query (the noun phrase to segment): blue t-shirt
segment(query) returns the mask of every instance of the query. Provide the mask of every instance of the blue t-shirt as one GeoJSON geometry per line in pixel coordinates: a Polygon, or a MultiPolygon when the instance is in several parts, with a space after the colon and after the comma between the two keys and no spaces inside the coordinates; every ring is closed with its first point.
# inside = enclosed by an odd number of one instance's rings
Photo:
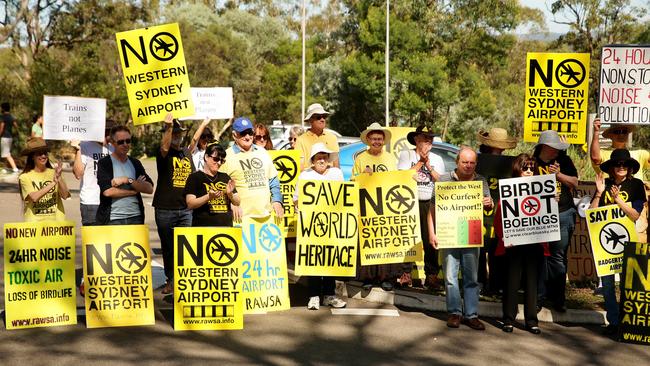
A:
{"type": "MultiPolygon", "coordinates": [[[[140,215],[139,204],[136,196],[127,196],[129,197],[113,198],[111,206],[111,211],[110,220],[123,219],[138,216],[140,215]]],[[[111,155],[111,159],[113,167],[113,177],[120,177],[125,176],[136,180],[135,169],[131,161],[127,158],[126,162],[121,162],[111,155]]],[[[132,188],[130,184],[125,184],[117,187],[123,189],[130,189],[132,188]]]]}

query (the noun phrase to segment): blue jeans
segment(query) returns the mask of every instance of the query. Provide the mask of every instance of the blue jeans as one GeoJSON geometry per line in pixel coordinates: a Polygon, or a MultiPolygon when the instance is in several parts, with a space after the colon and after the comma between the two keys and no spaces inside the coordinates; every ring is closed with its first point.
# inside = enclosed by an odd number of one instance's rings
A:
{"type": "Polygon", "coordinates": [[[605,304],[606,316],[608,323],[612,325],[619,325],[619,306],[616,298],[615,287],[615,275],[602,276],[601,278],[603,290],[603,295],[605,304]]]}
{"type": "Polygon", "coordinates": [[[155,208],[155,220],[160,240],[163,259],[164,271],[167,278],[170,282],[173,278],[173,271],[174,265],[173,260],[174,246],[174,227],[190,227],[192,222],[192,211],[187,209],[161,209],[155,208]]]}
{"type": "Polygon", "coordinates": [[[547,266],[547,280],[545,285],[540,283],[543,287],[539,289],[542,298],[545,297],[552,302],[556,306],[564,306],[566,298],[565,292],[566,288],[567,264],[567,251],[571,237],[575,228],[576,214],[575,207],[559,213],[560,229],[561,239],[557,241],[549,243],[550,256],[546,258],[547,266]]]}
{"type": "Polygon", "coordinates": [[[99,205],[92,205],[80,204],[80,209],[82,224],[82,226],[89,226],[96,225],[96,216],[99,205]]]}
{"type": "Polygon", "coordinates": [[[479,248],[456,248],[442,250],[444,261],[447,311],[451,314],[462,315],[466,318],[473,318],[478,317],[479,291],[478,276],[478,262],[479,248]],[[462,309],[461,307],[461,298],[458,277],[458,273],[462,266],[463,294],[464,300],[462,309]]]}
{"type": "Polygon", "coordinates": [[[140,215],[139,216],[135,216],[122,219],[117,219],[111,220],[106,224],[109,225],[140,225],[144,224],[144,217],[140,215]]]}

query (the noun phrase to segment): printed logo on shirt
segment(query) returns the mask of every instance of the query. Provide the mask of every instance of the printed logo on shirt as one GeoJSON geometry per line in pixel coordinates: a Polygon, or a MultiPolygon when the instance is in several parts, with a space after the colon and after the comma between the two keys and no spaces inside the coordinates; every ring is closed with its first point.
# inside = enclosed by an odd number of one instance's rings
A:
{"type": "Polygon", "coordinates": [[[256,157],[251,159],[243,159],[239,161],[246,183],[249,189],[264,188],[268,184],[263,167],[263,163],[261,159],[256,157]]]}
{"type": "Polygon", "coordinates": [[[210,213],[224,213],[228,211],[227,207],[226,196],[226,190],[227,184],[223,182],[219,182],[215,183],[203,183],[207,193],[211,190],[218,193],[217,197],[208,201],[208,205],[210,213]]]}
{"type": "MultiPolygon", "coordinates": [[[[614,199],[610,191],[606,191],[604,196],[604,200],[605,204],[612,204],[614,203],[614,199]]],[[[624,191],[619,191],[619,196],[624,202],[628,202],[629,197],[628,192],[624,191]]]]}
{"type": "MultiPolygon", "coordinates": [[[[56,191],[56,185],[46,193],[46,194],[37,201],[33,203],[32,207],[34,215],[50,215],[56,213],[56,205],[57,205],[55,193],[56,191]]],[[[47,185],[51,183],[51,181],[47,180],[45,181],[32,181],[32,186],[36,192],[41,189],[47,185]]]]}
{"type": "MultiPolygon", "coordinates": [[[[544,167],[540,166],[538,166],[539,175],[541,175],[554,174],[550,172],[549,166],[544,167]]],[[[562,193],[562,184],[558,179],[556,182],[556,187],[557,187],[556,191],[558,195],[562,193]]]]}
{"type": "Polygon", "coordinates": [[[172,183],[173,187],[180,188],[185,187],[186,180],[192,172],[192,167],[191,162],[189,157],[177,158],[179,157],[173,157],[172,160],[173,171],[172,172],[172,183]]]}

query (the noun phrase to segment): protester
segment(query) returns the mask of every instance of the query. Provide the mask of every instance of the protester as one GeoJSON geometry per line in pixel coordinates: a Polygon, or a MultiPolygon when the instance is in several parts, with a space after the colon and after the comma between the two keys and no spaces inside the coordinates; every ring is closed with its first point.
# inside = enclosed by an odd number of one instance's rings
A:
{"type": "MultiPolygon", "coordinates": [[[[539,268],[544,256],[548,254],[548,243],[530,244],[505,247],[503,239],[503,230],[501,216],[501,206],[498,204],[494,217],[494,227],[498,243],[495,255],[504,259],[500,263],[505,266],[506,282],[502,303],[503,317],[503,332],[513,332],[515,320],[518,310],[518,291],[522,282],[524,286],[524,307],[525,329],[534,334],[540,334],[542,330],[538,327],[537,308],[537,289],[539,268]]],[[[534,175],[536,167],[534,158],[527,154],[520,154],[515,158],[512,169],[512,177],[529,177],[534,175]]]]}
{"type": "Polygon", "coordinates": [[[192,158],[195,169],[199,171],[203,169],[203,165],[205,161],[203,157],[205,150],[206,145],[210,142],[214,140],[214,136],[210,128],[207,127],[211,120],[206,117],[198,127],[193,136],[188,148],[192,153],[192,158]]]}
{"type": "Polygon", "coordinates": [[[36,221],[59,220],[65,220],[65,214],[62,199],[66,199],[70,197],[70,193],[65,181],[61,175],[62,171],[62,166],[60,161],[54,169],[48,158],[49,149],[43,138],[30,138],[21,154],[27,157],[25,166],[23,172],[19,176],[19,186],[21,197],[24,203],[24,220],[30,222],[36,221]]]}
{"type": "Polygon", "coordinates": [[[110,134],[111,128],[115,125],[114,120],[106,120],[104,134],[105,136],[102,142],[93,141],[73,142],[72,145],[75,150],[75,159],[73,165],[73,173],[76,179],[80,180],[80,186],[79,191],[81,222],[83,226],[87,226],[96,225],[96,217],[100,202],[100,190],[97,181],[97,171],[98,161],[102,158],[110,155],[115,150],[110,143],[110,134]]]}
{"type": "MultiPolygon", "coordinates": [[[[485,177],[489,184],[491,196],[497,202],[499,198],[498,180],[510,177],[512,168],[513,156],[503,156],[504,151],[515,148],[517,144],[517,139],[509,136],[507,130],[493,126],[488,131],[480,130],[477,134],[479,145],[479,151],[476,172],[485,177]]],[[[496,256],[495,252],[498,241],[494,234],[493,225],[494,210],[486,210],[484,214],[484,225],[486,229],[484,235],[484,246],[480,249],[478,279],[483,295],[498,295],[504,287],[506,279],[504,273],[505,264],[502,256],[496,256]]]]}
{"type": "MultiPolygon", "coordinates": [[[[311,166],[307,158],[311,151],[311,147],[315,144],[319,142],[323,143],[328,149],[335,152],[339,152],[337,137],[330,132],[326,131],[327,117],[331,114],[323,108],[321,104],[315,103],[308,107],[306,116],[304,121],[310,124],[310,128],[297,138],[294,149],[300,151],[300,156],[301,170],[305,170],[311,166]]],[[[338,154],[333,163],[333,167],[339,167],[338,154]]]]}
{"type": "Polygon", "coordinates": [[[167,280],[161,292],[166,295],[173,292],[174,227],[189,227],[192,223],[192,211],[188,209],[183,191],[188,177],[194,170],[190,150],[181,147],[184,129],[178,120],[173,119],[173,115],[169,113],[165,118],[160,147],[156,155],[156,163],[158,175],[152,204],[155,210],[155,220],[161,246],[164,270],[167,280]]]}
{"type": "Polygon", "coordinates": [[[192,173],[187,180],[184,190],[187,207],[192,210],[192,226],[196,227],[207,226],[233,227],[233,217],[231,205],[240,206],[240,199],[235,187],[235,182],[226,174],[217,170],[226,160],[226,151],[215,141],[206,146],[204,157],[205,161],[203,170],[192,173]]]}
{"type": "MultiPolygon", "coordinates": [[[[10,104],[5,102],[1,104],[2,117],[0,120],[0,157],[5,159],[11,168],[13,173],[18,173],[19,171],[11,154],[11,151],[13,139],[13,128],[18,128],[16,119],[10,114],[10,104]]],[[[7,172],[4,168],[3,172],[7,172]]]]}
{"type": "MultiPolygon", "coordinates": [[[[625,213],[628,218],[635,223],[640,216],[647,199],[643,182],[633,176],[640,168],[639,162],[632,158],[630,152],[625,149],[615,149],[608,160],[602,163],[596,179],[596,192],[591,203],[591,208],[593,208],[616,204],[625,213]],[[609,178],[605,179],[603,173],[607,173],[609,178]]],[[[609,324],[604,330],[604,334],[608,335],[617,334],[619,321],[619,305],[616,298],[615,275],[601,276],[605,303],[606,317],[609,324]]]]}
{"type": "MultiPolygon", "coordinates": [[[[441,250],[444,264],[447,310],[449,314],[447,322],[447,326],[451,328],[458,328],[461,322],[476,330],[485,330],[485,327],[478,318],[479,293],[480,289],[477,279],[479,248],[453,248],[441,250]],[[463,299],[461,308],[461,297],[458,278],[459,268],[461,269],[463,285],[463,299]]],[[[440,176],[438,182],[467,181],[479,181],[483,183],[483,209],[489,209],[494,206],[486,179],[475,172],[477,155],[470,147],[462,147],[456,158],[456,169],[440,176]]],[[[432,193],[430,208],[427,214],[429,241],[433,247],[437,249],[438,244],[435,232],[435,195],[432,193]]]]}
{"type": "MultiPolygon", "coordinates": [[[[604,161],[609,159],[614,149],[626,149],[628,144],[629,136],[635,129],[636,125],[618,124],[613,124],[602,133],[603,137],[611,140],[611,149],[600,149],[600,136],[601,120],[597,117],[593,122],[593,132],[590,150],[591,163],[596,173],[600,172],[599,165],[604,161]]],[[[640,169],[636,172],[634,177],[640,180],[644,181],[644,174],[650,167],[650,152],[642,149],[629,150],[630,155],[640,164],[640,169]]]]}
{"type": "Polygon", "coordinates": [[[241,205],[233,208],[233,218],[235,222],[240,222],[242,217],[266,217],[271,215],[272,210],[279,219],[283,219],[284,213],[277,170],[267,152],[262,148],[253,144],[254,131],[252,122],[247,117],[240,117],[234,120],[232,136],[235,143],[225,151],[228,157],[218,170],[225,173],[234,180],[236,188],[241,200],[241,205]]]}
{"type": "MultiPolygon", "coordinates": [[[[426,276],[424,285],[436,290],[440,285],[438,277],[440,270],[440,266],[438,258],[438,251],[428,243],[429,237],[428,228],[426,220],[430,201],[434,188],[434,184],[445,171],[444,163],[441,157],[431,152],[434,134],[427,126],[418,126],[416,130],[408,133],[407,138],[408,142],[415,145],[415,149],[401,151],[399,157],[397,166],[398,170],[407,170],[411,169],[415,171],[414,178],[417,182],[419,206],[420,227],[424,250],[424,267],[426,276]]],[[[400,286],[412,286],[412,281],[409,268],[399,277],[400,286]]]]}
{"type": "Polygon", "coordinates": [[[32,121],[31,136],[32,138],[37,137],[43,137],[43,128],[42,130],[43,122],[43,116],[39,114],[38,114],[33,117],[32,121]]]}
{"type": "Polygon", "coordinates": [[[533,154],[536,160],[538,174],[555,174],[557,182],[557,191],[559,195],[559,208],[561,240],[549,243],[550,255],[547,259],[547,275],[539,278],[548,277],[544,285],[540,279],[538,292],[541,298],[538,303],[542,305],[544,298],[551,302],[555,310],[559,312],[566,312],[565,303],[566,299],[567,249],[575,227],[576,213],[572,192],[578,186],[578,173],[571,159],[566,152],[570,144],[561,140],[557,132],[551,129],[541,132],[533,154]]]}
{"type": "Polygon", "coordinates": [[[262,147],[266,150],[273,150],[273,146],[268,128],[263,124],[257,123],[254,127],[254,141],[256,145],[262,147]]]}
{"type": "MultiPolygon", "coordinates": [[[[311,166],[300,173],[293,198],[296,209],[296,213],[299,209],[298,204],[298,188],[300,180],[344,181],[342,170],[331,165],[336,159],[337,152],[328,149],[324,144],[319,142],[314,144],[309,155],[311,166]]],[[[322,295],[322,304],[336,308],[342,308],[346,306],[346,302],[335,295],[335,281],[334,277],[326,276],[308,276],[309,295],[308,310],[318,310],[320,305],[320,299],[322,295]]]]}
{"type": "Polygon", "coordinates": [[[295,149],[297,138],[304,133],[304,129],[300,126],[299,125],[295,125],[290,128],[289,132],[289,136],[290,150],[295,149]]]}
{"type": "Polygon", "coordinates": [[[144,224],[144,208],[141,193],[153,194],[153,182],[146,172],[140,161],[128,155],[131,144],[131,132],[126,126],[114,126],[111,130],[111,143],[114,147],[114,152],[98,161],[97,172],[97,180],[100,190],[100,204],[97,211],[96,222],[101,225],[117,225],[144,224]]]}
{"type": "MultiPolygon", "coordinates": [[[[385,151],[383,146],[391,141],[391,132],[377,123],[373,123],[365,130],[361,133],[360,138],[362,142],[368,146],[368,149],[357,156],[354,160],[352,172],[352,180],[361,174],[371,174],[375,172],[396,171],[397,165],[394,155],[385,151]]],[[[379,283],[384,291],[390,291],[394,288],[390,278],[393,276],[392,265],[388,264],[376,265],[362,266],[360,272],[360,278],[363,282],[364,289],[370,290],[374,283],[379,283]]]]}

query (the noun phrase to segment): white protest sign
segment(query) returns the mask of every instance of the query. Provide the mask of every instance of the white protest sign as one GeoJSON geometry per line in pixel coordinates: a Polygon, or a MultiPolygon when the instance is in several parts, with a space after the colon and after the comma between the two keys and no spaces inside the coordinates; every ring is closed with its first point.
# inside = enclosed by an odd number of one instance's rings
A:
{"type": "Polygon", "coordinates": [[[43,137],[47,140],[58,140],[103,141],[106,116],[106,99],[63,96],[48,96],[44,96],[43,113],[43,137]]]}
{"type": "Polygon", "coordinates": [[[641,124],[650,125],[650,46],[628,45],[609,45],[603,47],[602,51],[600,85],[598,92],[599,100],[598,113],[602,123],[641,124]]]}
{"type": "Polygon", "coordinates": [[[195,109],[195,114],[189,117],[181,118],[181,120],[202,120],[207,118],[212,119],[229,119],[234,116],[233,93],[231,87],[195,88],[194,87],[190,89],[195,109]]]}
{"type": "Polygon", "coordinates": [[[558,204],[555,198],[556,192],[556,179],[554,174],[504,179],[499,180],[499,185],[503,238],[505,246],[550,242],[560,240],[560,233],[558,204]]]}

